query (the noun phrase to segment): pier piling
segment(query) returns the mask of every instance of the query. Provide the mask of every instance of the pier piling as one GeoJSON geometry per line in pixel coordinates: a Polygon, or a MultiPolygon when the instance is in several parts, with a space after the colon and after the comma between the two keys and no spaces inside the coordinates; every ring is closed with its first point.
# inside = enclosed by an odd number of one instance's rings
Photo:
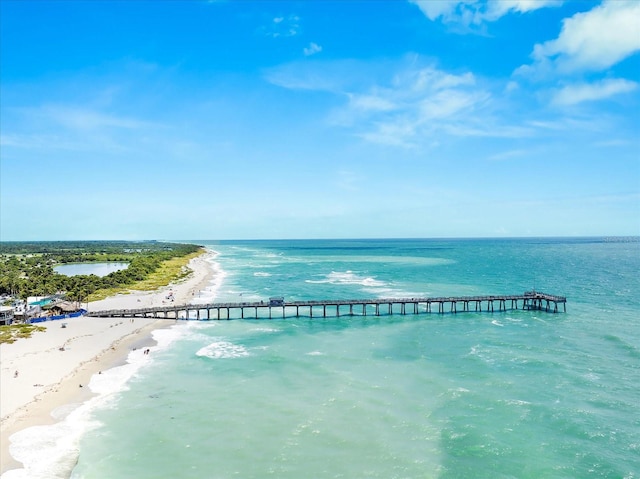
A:
{"type": "Polygon", "coordinates": [[[304,316],[300,313],[308,309],[308,318],[314,318],[314,307],[322,307],[322,318],[329,317],[327,306],[335,307],[335,317],[340,317],[340,307],[349,305],[349,316],[354,316],[354,306],[362,307],[362,316],[367,316],[367,307],[373,307],[376,317],[381,315],[380,306],[387,305],[388,315],[394,315],[394,306],[399,306],[400,315],[407,315],[407,305],[413,305],[413,314],[418,315],[422,311],[427,314],[431,313],[433,303],[437,304],[439,314],[445,314],[445,304],[449,302],[449,313],[457,314],[460,303],[462,312],[470,312],[469,303],[474,303],[476,312],[483,312],[483,303],[486,303],[486,312],[494,313],[496,301],[500,312],[519,309],[532,311],[542,311],[557,314],[561,303],[562,311],[566,313],[566,297],[533,291],[517,295],[489,296],[435,297],[411,298],[396,298],[345,300],[293,301],[274,304],[262,302],[240,303],[215,303],[199,305],[168,306],[121,310],[92,311],[86,315],[96,317],[143,317],[167,319],[171,318],[182,319],[211,320],[232,319],[232,312],[239,312],[237,317],[242,318],[260,319],[259,311],[263,308],[268,308],[268,318],[272,319],[273,309],[282,308],[282,318],[304,316]],[[211,313],[215,311],[215,319],[211,313]]]}

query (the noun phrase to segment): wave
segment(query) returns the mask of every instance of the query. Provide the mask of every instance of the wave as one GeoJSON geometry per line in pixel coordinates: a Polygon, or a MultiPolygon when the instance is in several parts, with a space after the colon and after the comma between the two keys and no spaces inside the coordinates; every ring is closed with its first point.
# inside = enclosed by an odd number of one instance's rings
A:
{"type": "Polygon", "coordinates": [[[205,260],[209,264],[213,274],[213,276],[208,285],[198,293],[198,297],[193,299],[190,303],[194,304],[206,304],[214,302],[218,295],[224,281],[228,273],[222,269],[221,264],[216,260],[221,253],[211,250],[208,251],[212,254],[205,260]]]}
{"type": "Polygon", "coordinates": [[[210,358],[211,359],[223,359],[243,357],[249,356],[249,353],[244,346],[234,344],[230,342],[222,340],[218,340],[202,348],[196,352],[197,356],[210,358]]]}
{"type": "Polygon", "coordinates": [[[9,449],[11,456],[23,464],[23,468],[6,471],[0,479],[65,479],[70,477],[78,459],[80,439],[89,431],[102,425],[92,417],[95,410],[113,407],[116,403],[119,393],[128,389],[127,382],[146,365],[152,362],[153,353],[163,349],[186,333],[183,328],[167,328],[153,331],[153,338],[157,341],[156,345],[148,348],[152,354],[144,354],[144,348],[131,351],[128,356],[126,364],[92,375],[88,387],[96,396],[83,403],[66,405],[53,411],[52,416],[60,422],[50,425],[29,427],[11,435],[9,449]]]}
{"type": "Polygon", "coordinates": [[[407,291],[401,290],[393,287],[391,283],[380,280],[375,277],[358,275],[352,271],[349,270],[344,272],[339,272],[333,271],[322,279],[313,280],[311,279],[305,280],[306,283],[311,284],[356,285],[361,286],[360,290],[382,298],[414,298],[423,297],[428,294],[424,292],[407,291]]]}
{"type": "Polygon", "coordinates": [[[251,329],[251,331],[264,332],[280,332],[283,330],[274,328],[258,327],[260,328],[255,328],[251,329]]]}
{"type": "Polygon", "coordinates": [[[383,281],[378,280],[373,277],[367,277],[359,276],[351,271],[341,272],[333,271],[326,276],[325,279],[317,280],[305,280],[306,283],[315,284],[323,284],[348,285],[358,285],[368,287],[383,287],[388,285],[383,281]]]}

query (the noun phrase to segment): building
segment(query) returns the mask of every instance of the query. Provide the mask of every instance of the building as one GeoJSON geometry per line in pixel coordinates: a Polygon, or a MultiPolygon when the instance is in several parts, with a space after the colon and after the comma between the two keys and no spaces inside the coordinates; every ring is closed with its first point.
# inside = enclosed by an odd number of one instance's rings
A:
{"type": "Polygon", "coordinates": [[[75,302],[64,301],[60,301],[52,305],[45,306],[44,309],[49,311],[53,315],[61,315],[73,313],[79,310],[79,308],[75,302]]]}
{"type": "Polygon", "coordinates": [[[14,317],[14,311],[13,307],[7,306],[0,306],[0,325],[8,325],[13,323],[14,317]]]}

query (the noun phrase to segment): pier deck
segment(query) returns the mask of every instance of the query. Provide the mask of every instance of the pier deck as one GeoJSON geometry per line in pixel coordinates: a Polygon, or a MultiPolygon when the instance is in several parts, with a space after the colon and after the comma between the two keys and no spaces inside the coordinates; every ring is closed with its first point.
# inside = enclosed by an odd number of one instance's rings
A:
{"type": "Polygon", "coordinates": [[[147,308],[118,310],[92,311],[86,315],[94,317],[115,317],[132,318],[137,317],[184,320],[268,319],[275,317],[323,317],[338,317],[346,315],[354,316],[408,314],[475,312],[490,312],[522,309],[558,313],[560,304],[566,313],[566,297],[533,291],[513,295],[405,298],[393,298],[298,301],[271,301],[173,305],[147,308]]]}

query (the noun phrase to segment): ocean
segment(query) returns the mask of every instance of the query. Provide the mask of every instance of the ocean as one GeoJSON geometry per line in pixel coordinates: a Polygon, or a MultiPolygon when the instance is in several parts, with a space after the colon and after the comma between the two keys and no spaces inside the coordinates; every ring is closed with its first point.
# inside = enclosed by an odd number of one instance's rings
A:
{"type": "Polygon", "coordinates": [[[158,343],[150,355],[133,357],[128,364],[93,377],[91,387],[103,393],[88,403],[56,412],[64,421],[26,436],[23,451],[29,461],[40,463],[45,478],[70,476],[75,479],[154,478],[488,478],[640,478],[640,240],[636,238],[224,241],[199,242],[217,253],[211,264],[218,272],[216,281],[198,295],[197,302],[266,300],[274,295],[294,300],[516,294],[533,289],[567,297],[567,313],[532,311],[433,313],[302,318],[187,322],[153,333],[158,343]]]}

